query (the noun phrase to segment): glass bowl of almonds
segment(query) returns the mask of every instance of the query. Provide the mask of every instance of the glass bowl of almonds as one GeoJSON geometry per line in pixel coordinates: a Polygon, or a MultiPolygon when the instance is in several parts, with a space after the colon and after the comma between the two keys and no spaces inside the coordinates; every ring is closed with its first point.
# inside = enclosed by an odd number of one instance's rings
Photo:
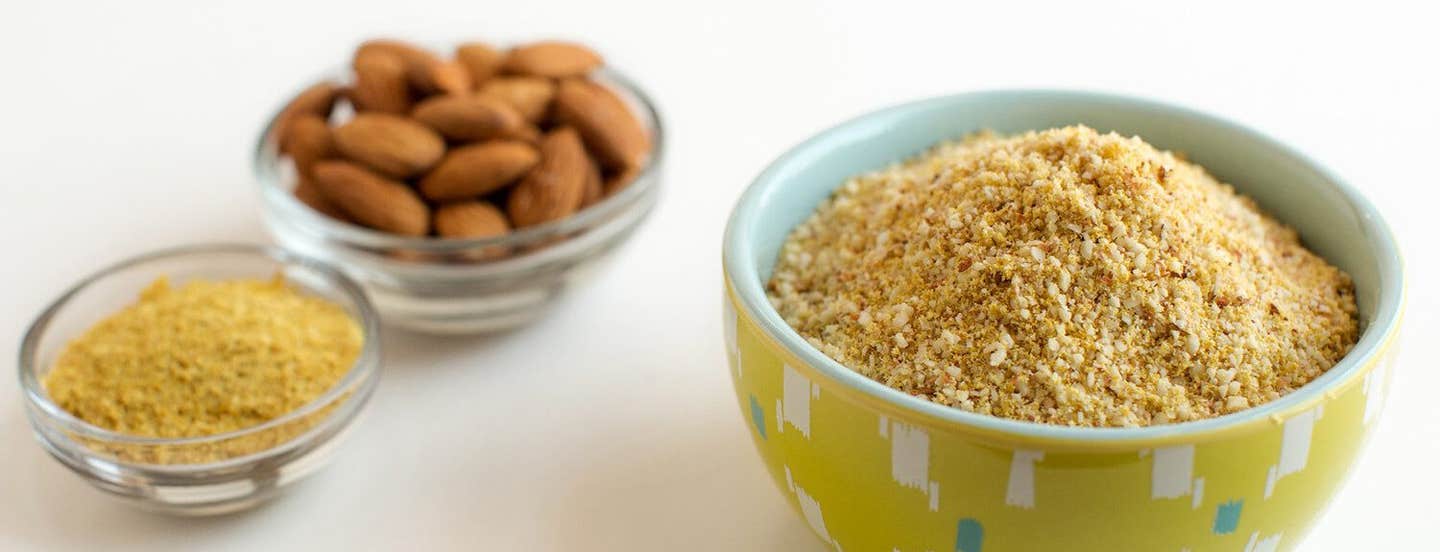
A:
{"type": "Polygon", "coordinates": [[[387,324],[428,333],[481,333],[502,331],[529,323],[629,237],[650,212],[659,192],[664,140],[660,116],[643,90],[586,46],[549,40],[500,49],[480,42],[466,42],[447,49],[430,49],[397,40],[378,39],[361,43],[348,66],[323,75],[289,98],[264,127],[253,158],[267,228],[283,248],[337,265],[362,284],[387,324]]]}

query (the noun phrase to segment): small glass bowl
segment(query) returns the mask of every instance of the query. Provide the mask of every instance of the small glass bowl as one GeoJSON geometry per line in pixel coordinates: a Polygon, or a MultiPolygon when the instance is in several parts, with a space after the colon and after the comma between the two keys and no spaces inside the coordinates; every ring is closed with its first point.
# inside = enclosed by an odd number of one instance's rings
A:
{"type": "Polygon", "coordinates": [[[19,353],[19,375],[28,416],[38,439],[50,454],[96,487],[148,509],[187,515],[213,515],[252,507],[324,465],[372,395],[378,378],[379,344],[377,317],[358,285],[334,268],[283,251],[250,245],[205,245],[163,250],[120,262],[80,281],[41,313],[24,336],[19,353]],[[301,408],[263,424],[213,436],[174,439],[138,437],[111,432],[78,419],[51,401],[41,382],[68,341],[135,300],[142,289],[162,275],[176,284],[193,279],[273,278],[278,275],[301,292],[325,298],[344,308],[361,326],[365,343],[354,366],[331,390],[301,408]]]}
{"type": "MultiPolygon", "coordinates": [[[[254,170],[262,198],[264,220],[271,235],[282,247],[341,267],[364,287],[386,324],[428,333],[455,334],[495,332],[518,327],[537,319],[564,291],[575,285],[635,231],[656,203],[660,186],[665,138],[659,114],[647,96],[629,78],[611,69],[598,70],[591,78],[615,91],[633,110],[650,133],[653,142],[647,165],[624,189],[564,219],[518,230],[504,236],[481,239],[454,239],[402,237],[335,220],[313,210],[292,196],[296,178],[292,164],[277,152],[276,120],[280,110],[267,123],[254,154],[254,170]]],[[[349,73],[339,69],[316,79],[347,84],[349,73]]]]}

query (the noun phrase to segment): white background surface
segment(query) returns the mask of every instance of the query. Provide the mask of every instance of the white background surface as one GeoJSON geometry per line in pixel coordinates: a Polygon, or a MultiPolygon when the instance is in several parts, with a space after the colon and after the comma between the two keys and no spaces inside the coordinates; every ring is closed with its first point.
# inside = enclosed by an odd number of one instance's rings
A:
{"type": "Polygon", "coordinates": [[[721,346],[719,240],[727,210],[751,177],[784,149],[826,126],[885,104],[944,93],[994,87],[1046,86],[1118,91],[1182,103],[1244,122],[1303,149],[1348,178],[1380,205],[1405,245],[1411,278],[1406,345],[1385,417],[1357,472],[1302,548],[1309,550],[1414,549],[1434,543],[1435,458],[1440,458],[1439,386],[1430,344],[1439,330],[1436,245],[1440,103],[1435,16],[1371,1],[1339,10],[1249,2],[1230,10],[1209,1],[1100,7],[1091,2],[1009,7],[960,3],[684,2],[349,2],[332,6],[289,2],[23,2],[0,9],[0,207],[0,238],[8,255],[0,285],[0,357],[9,371],[24,327],[62,288],[103,264],[161,246],[216,240],[264,242],[246,157],[266,112],[317,70],[339,64],[358,40],[381,33],[421,39],[571,37],[590,42],[649,87],[667,118],[670,134],[667,190],[656,214],[597,281],[573,294],[540,324],[496,339],[443,339],[386,333],[384,376],[371,410],[333,465],[267,508],[219,519],[189,520],[152,516],[112,502],[50,459],[30,437],[13,375],[0,376],[0,549],[202,549],[770,550],[819,550],[819,544],[782,500],[758,461],[731,392],[721,346]]]}

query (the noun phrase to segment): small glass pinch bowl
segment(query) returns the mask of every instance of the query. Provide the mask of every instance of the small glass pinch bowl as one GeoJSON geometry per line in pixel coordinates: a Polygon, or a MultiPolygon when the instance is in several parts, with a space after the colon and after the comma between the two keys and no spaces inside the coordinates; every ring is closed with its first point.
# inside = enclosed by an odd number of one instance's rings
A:
{"type": "Polygon", "coordinates": [[[27,331],[20,346],[19,376],[28,416],[38,440],[52,456],[96,487],[146,509],[186,515],[214,515],[253,507],[324,465],[368,401],[377,383],[379,354],[377,317],[358,285],[338,271],[323,264],[275,249],[246,245],[202,245],[163,250],[122,261],[82,280],[47,307],[27,331]],[[336,385],[315,400],[283,416],[249,428],[210,436],[186,438],[150,438],[116,433],[78,419],[52,401],[41,383],[65,345],[96,323],[136,300],[140,291],[161,275],[178,284],[192,279],[281,278],[300,292],[326,299],[344,308],[361,327],[365,343],[355,363],[336,385]]]}

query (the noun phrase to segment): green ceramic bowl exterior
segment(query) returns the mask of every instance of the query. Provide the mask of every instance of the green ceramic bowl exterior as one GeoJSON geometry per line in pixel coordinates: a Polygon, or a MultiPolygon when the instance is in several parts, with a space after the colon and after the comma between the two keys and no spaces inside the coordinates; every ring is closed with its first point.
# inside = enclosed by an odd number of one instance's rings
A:
{"type": "Polygon", "coordinates": [[[1089,93],[1046,91],[1001,91],[964,94],[910,103],[866,115],[826,131],[792,149],[761,174],[742,197],[729,222],[724,243],[726,341],[736,395],[762,457],[781,490],[822,541],[838,550],[996,552],[1010,550],[1185,550],[1268,551],[1293,549],[1346,478],[1379,415],[1389,378],[1404,289],[1403,271],[1393,236],[1372,206],[1335,176],[1298,153],[1251,130],[1194,111],[1136,99],[1089,93]],[[1015,132],[1077,123],[1140,137],[1161,148],[1180,151],[1299,231],[1309,247],[1350,273],[1356,283],[1363,330],[1360,342],[1342,362],[1307,386],[1276,401],[1243,412],[1201,421],[1137,429],[1060,427],[988,417],[936,405],[888,388],[828,360],[784,323],[765,297],[764,285],[786,234],[848,177],[921,152],[934,143],[982,129],[1015,132]]]}

